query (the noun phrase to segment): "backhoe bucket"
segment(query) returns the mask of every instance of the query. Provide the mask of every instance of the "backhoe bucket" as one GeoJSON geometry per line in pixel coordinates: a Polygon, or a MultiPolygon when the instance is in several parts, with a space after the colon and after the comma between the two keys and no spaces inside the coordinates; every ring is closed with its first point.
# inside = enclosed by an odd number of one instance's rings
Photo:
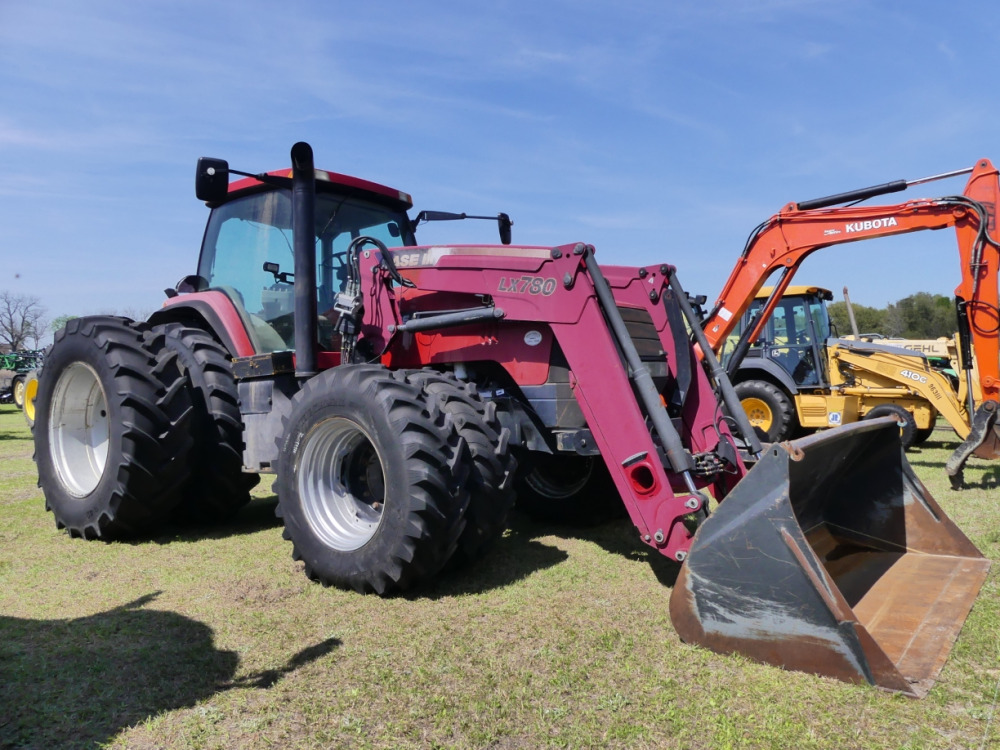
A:
{"type": "Polygon", "coordinates": [[[670,615],[681,639],[724,653],[738,652],[765,663],[871,685],[917,697],[925,696],[937,677],[985,579],[990,564],[940,508],[915,475],[902,453],[897,423],[890,417],[856,424],[769,447],[765,455],[699,529],[671,595],[670,615]]]}

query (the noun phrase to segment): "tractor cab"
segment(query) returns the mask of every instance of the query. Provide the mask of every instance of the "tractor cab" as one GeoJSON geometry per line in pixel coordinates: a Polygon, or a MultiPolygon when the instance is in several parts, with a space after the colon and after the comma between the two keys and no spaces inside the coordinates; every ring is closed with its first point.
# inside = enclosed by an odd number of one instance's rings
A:
{"type": "MultiPolygon", "coordinates": [[[[212,206],[198,263],[198,291],[219,291],[226,295],[237,309],[257,354],[294,349],[294,261],[292,227],[292,192],[251,177],[231,184],[224,199],[212,206]]],[[[344,290],[347,278],[346,252],[351,240],[368,235],[391,247],[416,245],[414,235],[406,210],[412,206],[409,196],[396,190],[341,175],[317,170],[314,232],[320,350],[336,349],[333,306],[337,295],[344,290]]],[[[266,175],[277,181],[289,180],[285,171],[266,175]]]]}

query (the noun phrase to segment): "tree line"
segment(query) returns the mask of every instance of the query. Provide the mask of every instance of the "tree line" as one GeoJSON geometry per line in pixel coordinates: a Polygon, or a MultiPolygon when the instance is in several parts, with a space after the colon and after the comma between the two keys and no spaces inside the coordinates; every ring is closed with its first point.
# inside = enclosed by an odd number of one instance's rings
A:
{"type": "MultiPolygon", "coordinates": [[[[860,334],[873,333],[893,338],[928,339],[953,336],[957,329],[956,312],[953,298],[942,295],[925,292],[918,292],[881,308],[852,304],[860,334]]],[[[846,302],[840,301],[829,304],[829,314],[838,334],[845,335],[852,333],[846,302]]]]}
{"type": "Polygon", "coordinates": [[[37,297],[16,294],[6,290],[0,290],[0,346],[12,351],[27,349],[30,342],[34,349],[38,347],[40,339],[48,329],[49,324],[46,318],[46,311],[37,297]]]}
{"type": "MultiPolygon", "coordinates": [[[[47,311],[37,296],[19,294],[6,290],[0,290],[0,352],[9,351],[13,352],[29,349],[38,349],[46,333],[54,333],[65,326],[66,322],[79,316],[66,314],[49,319],[47,311]]],[[[122,310],[104,310],[102,314],[123,316],[136,320],[144,320],[150,315],[148,311],[129,308],[122,310]]]]}

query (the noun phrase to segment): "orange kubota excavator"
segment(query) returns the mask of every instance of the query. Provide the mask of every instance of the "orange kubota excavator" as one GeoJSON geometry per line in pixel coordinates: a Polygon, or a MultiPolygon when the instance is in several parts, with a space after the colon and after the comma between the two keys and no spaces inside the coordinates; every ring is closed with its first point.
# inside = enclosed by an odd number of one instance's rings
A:
{"type": "Polygon", "coordinates": [[[913,181],[900,180],[801,203],[790,203],[753,231],[740,258],[705,321],[705,334],[712,348],[718,352],[769,277],[780,271],[779,278],[753,323],[744,330],[727,365],[732,375],[758,337],[804,259],[817,250],[840,244],[918,231],[954,227],[957,236],[962,280],[955,291],[962,364],[967,386],[971,432],[946,463],[946,471],[955,489],[963,487],[963,467],[971,454],[986,459],[1000,458],[1000,427],[996,423],[1000,398],[1000,300],[998,296],[998,272],[1000,265],[994,213],[1000,196],[997,168],[984,158],[973,167],[913,181]],[[972,173],[962,195],[932,199],[917,199],[894,205],[832,207],[906,189],[912,185],[972,173]],[[974,382],[973,354],[978,365],[978,382],[974,382]]]}

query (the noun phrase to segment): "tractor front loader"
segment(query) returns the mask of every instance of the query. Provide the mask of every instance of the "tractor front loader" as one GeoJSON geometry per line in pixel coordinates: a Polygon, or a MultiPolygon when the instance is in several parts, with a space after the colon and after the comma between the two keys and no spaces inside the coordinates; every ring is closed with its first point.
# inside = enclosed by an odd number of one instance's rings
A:
{"type": "Polygon", "coordinates": [[[466,215],[423,212],[409,219],[410,196],[382,185],[315,169],[308,144],[292,147],[292,169],[250,176],[214,159],[199,160],[195,193],[212,207],[196,274],[182,280],[148,322],[83,318],[56,341],[39,382],[35,436],[40,483],[58,524],[77,536],[111,538],[150,530],[180,503],[207,504],[193,493],[192,479],[220,471],[212,516],[238,507],[247,490],[240,478],[273,471],[285,536],[310,579],[380,595],[419,586],[443,570],[489,564],[488,553],[502,535],[516,498],[532,514],[586,521],[607,517],[610,502],[623,504],[643,544],[683,566],[669,606],[683,639],[784,666],[920,695],[933,683],[990,566],[920,486],[901,453],[897,426],[890,418],[771,447],[749,473],[737,453],[737,440],[762,451],[672,266],[600,267],[591,245],[510,246],[510,218],[496,215],[502,245],[419,246],[414,229],[423,220],[462,219],[466,215]],[[907,608],[879,609],[886,596],[907,608]]]}

